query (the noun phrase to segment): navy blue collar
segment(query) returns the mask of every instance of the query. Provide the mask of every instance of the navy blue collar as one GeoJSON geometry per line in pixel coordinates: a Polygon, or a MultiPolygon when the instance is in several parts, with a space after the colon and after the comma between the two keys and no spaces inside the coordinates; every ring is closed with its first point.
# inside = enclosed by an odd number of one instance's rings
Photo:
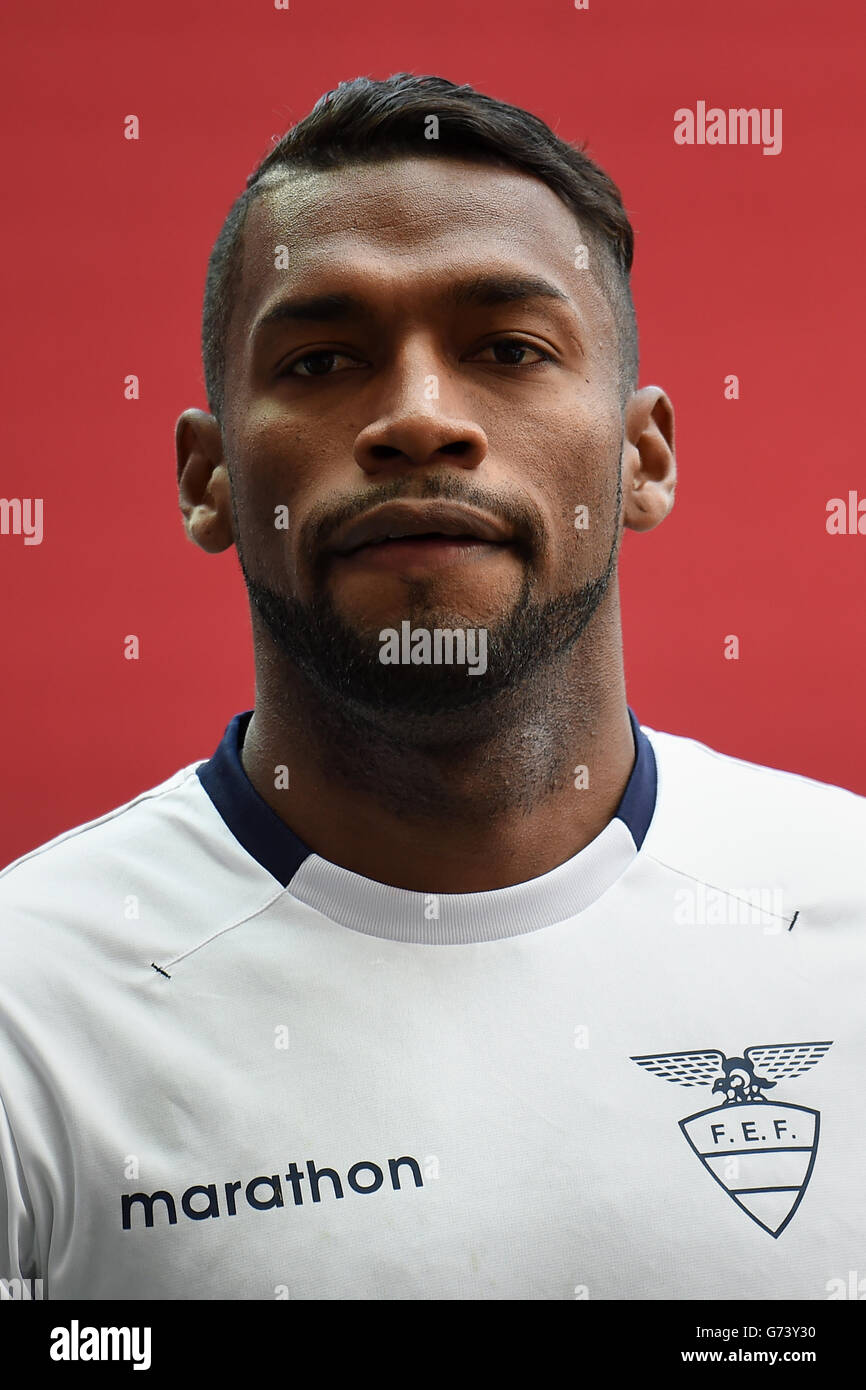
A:
{"type": "MultiPolygon", "coordinates": [[[[212,757],[198,766],[197,774],[205,790],[230,831],[251,856],[286,888],[305,859],[313,852],[268,805],[252,785],[243,767],[240,755],[246,730],[254,710],[250,709],[233,717],[212,757]]],[[[625,823],[635,844],[636,850],[640,850],[654,813],[657,789],[657,769],[654,751],[630,706],[628,710],[637,755],[630,777],[614,815],[625,823]]]]}

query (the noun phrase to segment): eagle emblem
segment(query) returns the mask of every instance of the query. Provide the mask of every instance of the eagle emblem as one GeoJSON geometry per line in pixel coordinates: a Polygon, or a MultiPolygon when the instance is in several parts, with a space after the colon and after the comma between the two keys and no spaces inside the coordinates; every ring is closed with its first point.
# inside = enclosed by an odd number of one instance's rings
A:
{"type": "Polygon", "coordinates": [[[728,1058],[718,1049],[638,1056],[629,1059],[662,1079],[689,1087],[707,1085],[722,1098],[718,1104],[678,1121],[685,1138],[711,1176],[755,1223],[776,1239],[792,1219],[804,1195],[814,1168],[820,1124],[819,1112],[805,1107],[768,1098],[765,1092],[814,1068],[832,1045],[831,1041],[761,1045],[746,1048],[742,1056],[728,1058]]]}

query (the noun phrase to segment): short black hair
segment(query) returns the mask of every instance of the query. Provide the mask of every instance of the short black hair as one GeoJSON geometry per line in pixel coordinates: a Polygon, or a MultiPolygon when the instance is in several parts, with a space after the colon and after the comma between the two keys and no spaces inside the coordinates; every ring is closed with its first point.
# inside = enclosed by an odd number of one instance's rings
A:
{"type": "Polygon", "coordinates": [[[232,205],[210,254],[205,285],[202,330],[204,380],[209,409],[222,426],[225,407],[226,340],[242,275],[244,226],[251,203],[299,170],[321,170],[415,154],[470,159],[529,173],[547,184],[575,212],[592,256],[593,272],[614,314],[618,339],[620,399],[623,404],[638,384],[638,335],[630,282],[635,237],[615,182],[578,147],[560,139],[540,118],[522,109],[439,77],[398,73],[384,80],[360,77],[341,83],[318,100],[310,113],[281,136],[246,180],[246,187],[232,205]],[[426,137],[431,117],[437,117],[437,138],[426,137]]]}

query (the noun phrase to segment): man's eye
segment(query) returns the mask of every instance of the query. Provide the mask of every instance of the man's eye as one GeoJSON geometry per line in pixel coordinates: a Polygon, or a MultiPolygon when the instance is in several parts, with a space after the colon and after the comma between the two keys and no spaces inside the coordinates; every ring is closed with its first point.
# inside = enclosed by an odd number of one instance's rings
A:
{"type": "Polygon", "coordinates": [[[505,338],[487,345],[480,352],[491,351],[495,354],[494,359],[498,364],[517,366],[536,366],[546,362],[552,362],[553,358],[534,345],[523,340],[512,338],[505,338]],[[535,361],[524,361],[528,354],[534,354],[535,361]]]}
{"type": "Polygon", "coordinates": [[[304,355],[287,364],[277,375],[283,376],[288,375],[305,376],[309,377],[330,375],[334,373],[335,362],[341,361],[356,365],[355,360],[346,354],[331,350],[318,350],[304,355]]]}

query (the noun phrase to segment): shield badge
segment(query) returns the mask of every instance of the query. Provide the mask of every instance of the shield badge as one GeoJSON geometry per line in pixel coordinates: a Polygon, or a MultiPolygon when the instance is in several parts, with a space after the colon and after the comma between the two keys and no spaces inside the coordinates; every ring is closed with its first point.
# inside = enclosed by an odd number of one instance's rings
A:
{"type": "Polygon", "coordinates": [[[818,1111],[797,1105],[756,1101],[707,1109],[678,1122],[684,1136],[711,1175],[746,1214],[772,1236],[778,1237],[792,1218],[806,1190],[816,1159],[820,1119],[818,1111]]]}
{"type": "Polygon", "coordinates": [[[809,1107],[768,1099],[763,1092],[810,1069],[825,1055],[832,1042],[763,1045],[746,1049],[742,1057],[727,1058],[719,1049],[631,1057],[634,1062],[662,1078],[688,1086],[712,1084],[713,1093],[722,1092],[721,1103],[679,1120],[680,1130],[703,1166],[747,1216],[775,1239],[783,1232],[799,1207],[811,1177],[816,1159],[820,1124],[819,1112],[809,1107]]]}

